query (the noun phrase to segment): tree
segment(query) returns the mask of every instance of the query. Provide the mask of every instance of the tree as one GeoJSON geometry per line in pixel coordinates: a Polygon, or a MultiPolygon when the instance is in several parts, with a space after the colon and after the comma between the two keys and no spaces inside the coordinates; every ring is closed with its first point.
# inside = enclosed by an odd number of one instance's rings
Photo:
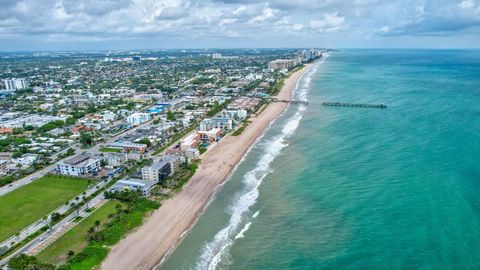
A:
{"type": "Polygon", "coordinates": [[[66,119],[65,123],[68,125],[75,125],[76,121],[77,120],[73,117],[70,117],[66,119]]]}
{"type": "Polygon", "coordinates": [[[60,220],[61,216],[62,215],[56,212],[55,212],[51,214],[51,221],[55,222],[56,221],[60,220]]]}
{"type": "Polygon", "coordinates": [[[40,270],[51,270],[55,269],[55,266],[50,264],[41,263],[37,258],[33,256],[29,256],[25,254],[22,254],[18,256],[11,259],[8,264],[8,267],[12,269],[19,270],[33,270],[31,269],[40,270]]]}
{"type": "Polygon", "coordinates": [[[68,257],[71,258],[75,255],[75,251],[71,250],[69,250],[67,254],[68,257]]]}
{"type": "Polygon", "coordinates": [[[145,138],[144,138],[140,140],[139,139],[138,143],[147,145],[147,147],[149,147],[153,144],[152,143],[149,139],[145,138]]]}
{"type": "Polygon", "coordinates": [[[87,209],[89,208],[88,201],[85,195],[84,197],[83,195],[82,199],[83,201],[86,205],[87,209]]]}
{"type": "Polygon", "coordinates": [[[174,121],[176,118],[173,112],[169,110],[167,113],[167,120],[172,121],[174,121]]]}
{"type": "Polygon", "coordinates": [[[92,144],[93,143],[93,139],[90,133],[83,131],[81,132],[80,133],[80,143],[85,146],[88,146],[92,144]]]}
{"type": "Polygon", "coordinates": [[[79,214],[79,210],[81,206],[80,204],[74,203],[72,202],[70,205],[71,207],[75,209],[77,216],[78,218],[79,214]]]}

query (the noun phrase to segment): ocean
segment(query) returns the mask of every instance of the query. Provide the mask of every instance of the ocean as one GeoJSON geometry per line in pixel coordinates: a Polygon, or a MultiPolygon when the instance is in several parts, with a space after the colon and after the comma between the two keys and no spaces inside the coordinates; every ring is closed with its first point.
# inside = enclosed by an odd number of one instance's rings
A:
{"type": "Polygon", "coordinates": [[[230,178],[219,190],[202,216],[160,269],[442,269],[480,269],[480,51],[442,50],[343,50],[331,53],[313,66],[298,83],[294,99],[309,101],[308,105],[294,104],[275,122],[250,150],[230,178]],[[386,103],[387,109],[337,107],[321,106],[324,101],[363,103],[386,103]]]}

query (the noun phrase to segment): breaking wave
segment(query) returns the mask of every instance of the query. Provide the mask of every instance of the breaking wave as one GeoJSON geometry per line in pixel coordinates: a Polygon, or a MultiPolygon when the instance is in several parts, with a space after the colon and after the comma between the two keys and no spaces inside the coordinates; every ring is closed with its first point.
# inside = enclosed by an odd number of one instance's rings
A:
{"type": "MultiPolygon", "coordinates": [[[[222,260],[228,263],[229,256],[228,251],[236,239],[244,238],[253,221],[259,214],[259,210],[252,215],[250,209],[256,202],[259,195],[259,187],[266,176],[272,172],[271,164],[280,153],[282,149],[288,146],[287,139],[294,134],[302,118],[303,111],[307,108],[304,104],[296,107],[297,111],[288,120],[285,124],[280,134],[262,144],[263,152],[259,160],[256,164],[255,168],[246,173],[242,180],[244,187],[232,203],[229,210],[231,215],[227,225],[215,235],[213,239],[204,246],[195,268],[203,270],[206,269],[210,270],[216,268],[222,260]]],[[[311,68],[302,78],[298,80],[295,90],[295,99],[306,101],[312,78],[312,74],[314,74],[318,65],[314,64],[311,68]]]]}

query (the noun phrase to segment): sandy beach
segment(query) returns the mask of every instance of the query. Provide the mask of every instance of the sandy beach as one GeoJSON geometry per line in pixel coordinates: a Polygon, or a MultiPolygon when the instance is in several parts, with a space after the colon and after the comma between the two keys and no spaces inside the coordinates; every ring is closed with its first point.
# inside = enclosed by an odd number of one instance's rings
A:
{"type": "MultiPolygon", "coordinates": [[[[153,213],[139,229],[129,235],[118,244],[112,248],[111,252],[102,265],[102,269],[112,270],[127,269],[151,269],[160,263],[180,241],[184,232],[191,228],[215,192],[216,188],[227,179],[234,168],[240,161],[249,148],[271,123],[275,119],[286,109],[287,103],[271,103],[259,116],[251,119],[251,123],[240,136],[227,136],[205,154],[196,173],[180,193],[163,203],[161,207],[153,213]]],[[[293,91],[299,78],[307,71],[310,65],[294,73],[286,79],[283,87],[277,97],[284,100],[291,100],[293,91]]]]}

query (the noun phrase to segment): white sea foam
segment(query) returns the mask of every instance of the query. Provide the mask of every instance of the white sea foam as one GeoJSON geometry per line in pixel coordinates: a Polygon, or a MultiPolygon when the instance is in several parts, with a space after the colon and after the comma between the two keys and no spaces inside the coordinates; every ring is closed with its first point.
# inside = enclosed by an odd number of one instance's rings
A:
{"type": "MultiPolygon", "coordinates": [[[[300,122],[305,105],[300,105],[294,115],[290,117],[284,126],[281,133],[270,140],[266,141],[262,146],[264,151],[254,169],[245,174],[242,181],[244,186],[238,197],[232,204],[229,209],[231,214],[228,224],[214,236],[214,238],[203,247],[202,253],[197,262],[196,269],[215,269],[223,259],[228,261],[228,250],[236,239],[243,238],[245,233],[250,227],[252,223],[252,219],[259,215],[258,211],[248,218],[248,214],[251,206],[255,204],[259,194],[258,188],[266,176],[272,172],[271,163],[280,153],[282,149],[288,145],[286,141],[296,130],[300,122]],[[243,224],[245,224],[241,230],[240,227],[243,224]]],[[[298,81],[296,87],[296,98],[302,100],[306,100],[311,81],[311,74],[316,70],[310,70],[305,77],[298,81]]],[[[313,68],[317,67],[314,64],[313,68]]]]}

